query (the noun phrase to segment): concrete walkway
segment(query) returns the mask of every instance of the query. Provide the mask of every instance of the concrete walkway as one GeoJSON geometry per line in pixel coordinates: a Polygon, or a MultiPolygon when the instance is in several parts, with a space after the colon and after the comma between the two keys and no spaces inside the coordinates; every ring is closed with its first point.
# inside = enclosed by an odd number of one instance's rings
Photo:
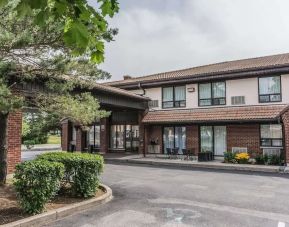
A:
{"type": "Polygon", "coordinates": [[[283,173],[289,174],[289,167],[279,166],[256,165],[248,164],[237,164],[223,163],[221,159],[208,162],[202,162],[186,160],[179,159],[175,159],[161,158],[154,155],[149,155],[145,157],[142,155],[134,154],[136,155],[130,154],[104,154],[104,158],[107,163],[122,163],[139,164],[143,164],[157,166],[167,166],[177,168],[190,168],[220,170],[238,171],[264,173],[276,173],[285,174],[283,173]]]}
{"type": "Polygon", "coordinates": [[[52,151],[61,150],[61,145],[59,144],[36,144],[38,145],[34,145],[33,148],[29,149],[27,149],[25,145],[22,145],[21,147],[21,151],[48,151],[52,151]]]}

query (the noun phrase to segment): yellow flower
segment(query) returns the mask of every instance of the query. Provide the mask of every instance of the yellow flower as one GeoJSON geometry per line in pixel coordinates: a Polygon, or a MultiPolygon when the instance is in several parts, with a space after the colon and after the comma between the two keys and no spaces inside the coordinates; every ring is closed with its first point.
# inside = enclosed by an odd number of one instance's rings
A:
{"type": "Polygon", "coordinates": [[[248,153],[243,153],[245,152],[236,154],[236,157],[234,157],[238,160],[249,160],[250,157],[248,153]]]}

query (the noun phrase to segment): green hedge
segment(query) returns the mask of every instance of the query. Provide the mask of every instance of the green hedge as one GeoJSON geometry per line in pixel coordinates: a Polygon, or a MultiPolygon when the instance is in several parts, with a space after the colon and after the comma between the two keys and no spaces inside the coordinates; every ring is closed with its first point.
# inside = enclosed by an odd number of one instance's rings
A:
{"type": "Polygon", "coordinates": [[[73,196],[85,197],[89,197],[94,196],[98,189],[99,183],[99,176],[103,169],[103,164],[104,164],[102,156],[93,154],[56,152],[52,153],[48,153],[38,156],[37,160],[44,160],[52,162],[58,162],[62,163],[65,167],[65,176],[63,180],[64,185],[70,185],[70,191],[73,196]]]}
{"type": "Polygon", "coordinates": [[[54,197],[59,190],[60,186],[60,182],[64,175],[64,165],[61,163],[45,161],[46,160],[39,160],[35,161],[28,161],[18,164],[16,167],[15,175],[14,176],[15,180],[14,184],[19,202],[24,211],[31,214],[41,213],[43,210],[45,205],[50,199],[54,197]]]}

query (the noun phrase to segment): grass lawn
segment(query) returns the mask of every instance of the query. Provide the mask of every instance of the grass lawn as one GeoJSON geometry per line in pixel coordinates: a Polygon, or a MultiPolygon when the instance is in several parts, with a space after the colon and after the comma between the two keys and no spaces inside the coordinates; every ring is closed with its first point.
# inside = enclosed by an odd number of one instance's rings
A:
{"type": "Polygon", "coordinates": [[[48,139],[47,144],[60,144],[61,142],[61,137],[59,136],[53,135],[49,135],[48,139]]]}

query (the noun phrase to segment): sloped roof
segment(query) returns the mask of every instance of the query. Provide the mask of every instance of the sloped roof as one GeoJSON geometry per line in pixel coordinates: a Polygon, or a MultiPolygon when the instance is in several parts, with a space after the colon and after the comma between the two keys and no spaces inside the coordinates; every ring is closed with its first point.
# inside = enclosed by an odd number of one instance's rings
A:
{"type": "Polygon", "coordinates": [[[189,123],[212,122],[240,121],[254,121],[258,120],[263,121],[272,120],[276,120],[280,115],[288,106],[285,104],[279,105],[271,105],[253,106],[227,107],[205,108],[186,109],[180,110],[167,110],[151,111],[147,113],[143,119],[143,123],[189,123]]]}
{"type": "Polygon", "coordinates": [[[195,67],[179,70],[172,71],[159,73],[150,75],[137,77],[133,77],[130,79],[108,82],[107,85],[116,86],[120,86],[138,83],[141,82],[150,82],[166,80],[173,79],[179,79],[195,77],[199,76],[205,77],[211,75],[233,73],[247,71],[261,70],[266,69],[289,66],[289,53],[284,53],[286,54],[281,54],[261,57],[239,60],[229,61],[213,64],[206,65],[195,67]]]}
{"type": "Polygon", "coordinates": [[[146,101],[150,100],[149,98],[139,95],[136,94],[132,92],[122,89],[110,86],[103,84],[96,83],[92,85],[95,90],[100,90],[106,92],[112,93],[118,95],[120,95],[136,99],[142,100],[146,100],[146,101]]]}

